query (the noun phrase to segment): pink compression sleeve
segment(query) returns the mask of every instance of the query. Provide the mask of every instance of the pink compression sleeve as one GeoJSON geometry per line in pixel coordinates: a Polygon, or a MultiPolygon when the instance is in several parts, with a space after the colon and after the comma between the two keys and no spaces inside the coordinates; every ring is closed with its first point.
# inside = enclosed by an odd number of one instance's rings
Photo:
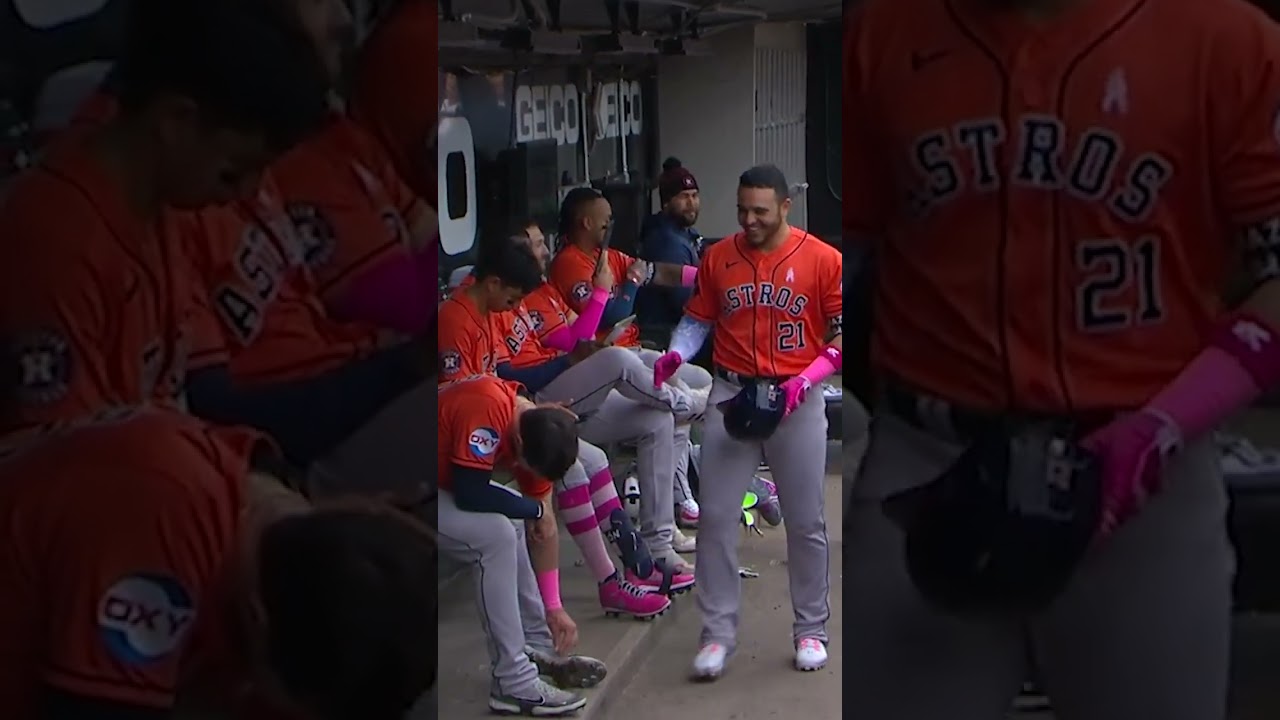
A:
{"type": "Polygon", "coordinates": [[[581,340],[591,339],[596,335],[609,295],[608,291],[601,288],[594,288],[588,302],[572,326],[572,332],[574,337],[581,340]]]}
{"type": "Polygon", "coordinates": [[[842,352],[838,349],[829,345],[823,347],[818,356],[799,376],[805,378],[811,386],[819,384],[839,371],[842,363],[842,352]]]}
{"type": "Polygon", "coordinates": [[[382,328],[413,334],[424,332],[434,319],[438,308],[438,261],[434,246],[412,255],[398,255],[371,268],[352,279],[339,307],[334,309],[345,319],[372,324],[382,328]]]}
{"type": "Polygon", "coordinates": [[[571,328],[566,326],[561,326],[547,335],[541,340],[542,345],[564,352],[569,352],[575,349],[578,341],[578,339],[571,328]]]}
{"type": "Polygon", "coordinates": [[[1252,403],[1265,391],[1280,381],[1280,336],[1259,319],[1243,313],[1231,317],[1218,328],[1209,346],[1184,368],[1177,378],[1148,403],[1147,408],[1163,414],[1177,424],[1185,440],[1200,437],[1212,431],[1221,423],[1252,403]]]}
{"type": "Polygon", "coordinates": [[[560,590],[559,570],[549,570],[537,574],[536,580],[544,606],[548,611],[563,608],[560,590]]]}
{"type": "Polygon", "coordinates": [[[697,266],[691,266],[687,265],[682,268],[681,280],[683,287],[692,287],[695,285],[698,272],[697,266]]]}

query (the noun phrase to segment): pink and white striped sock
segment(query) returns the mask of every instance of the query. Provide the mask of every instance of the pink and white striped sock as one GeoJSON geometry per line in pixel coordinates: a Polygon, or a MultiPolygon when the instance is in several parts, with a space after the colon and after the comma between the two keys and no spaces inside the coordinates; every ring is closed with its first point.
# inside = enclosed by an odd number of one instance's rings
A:
{"type": "Polygon", "coordinates": [[[599,584],[614,575],[617,571],[600,528],[591,500],[591,492],[589,486],[582,485],[560,491],[557,496],[560,511],[569,532],[599,584]]]}
{"type": "Polygon", "coordinates": [[[595,516],[600,528],[606,530],[610,528],[614,511],[621,510],[622,505],[615,486],[613,477],[607,466],[589,478],[589,493],[590,501],[595,510],[595,516]]]}

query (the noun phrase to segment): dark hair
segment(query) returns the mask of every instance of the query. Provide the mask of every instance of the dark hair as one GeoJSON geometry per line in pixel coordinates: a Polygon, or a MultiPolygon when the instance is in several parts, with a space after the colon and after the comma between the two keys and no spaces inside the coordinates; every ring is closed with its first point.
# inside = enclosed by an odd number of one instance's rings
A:
{"type": "Polygon", "coordinates": [[[771,189],[775,191],[779,202],[789,197],[789,186],[784,174],[778,167],[768,164],[752,167],[740,175],[739,188],[762,189],[771,189]]]}
{"type": "Polygon", "coordinates": [[[523,462],[540,475],[552,481],[562,479],[578,457],[578,434],[576,421],[571,414],[561,409],[545,407],[535,407],[522,413],[519,418],[518,428],[521,440],[521,454],[523,462]]]}
{"type": "Polygon", "coordinates": [[[435,682],[437,671],[437,547],[433,535],[425,527],[391,509],[370,502],[362,506],[331,507],[275,521],[264,530],[258,550],[258,587],[267,618],[266,646],[268,664],[290,697],[326,720],[399,720],[435,682]]]}
{"type": "Polygon", "coordinates": [[[252,0],[136,0],[132,3],[127,42],[118,65],[118,96],[123,113],[137,111],[164,94],[187,97],[197,105],[206,123],[243,132],[262,133],[275,151],[284,151],[323,124],[328,116],[329,81],[312,42],[303,32],[269,4],[252,0]]]}
{"type": "Polygon", "coordinates": [[[599,191],[588,187],[578,187],[569,191],[561,203],[558,224],[558,234],[562,237],[569,235],[577,221],[590,204],[604,197],[599,191]]]}
{"type": "Polygon", "coordinates": [[[519,239],[504,235],[483,239],[478,249],[474,273],[477,280],[482,280],[489,277],[497,277],[503,286],[517,288],[525,293],[529,293],[541,286],[544,281],[542,269],[533,251],[519,239]]]}
{"type": "Polygon", "coordinates": [[[513,237],[526,236],[529,228],[537,228],[541,229],[540,223],[531,217],[519,218],[508,226],[509,235],[513,237]]]}

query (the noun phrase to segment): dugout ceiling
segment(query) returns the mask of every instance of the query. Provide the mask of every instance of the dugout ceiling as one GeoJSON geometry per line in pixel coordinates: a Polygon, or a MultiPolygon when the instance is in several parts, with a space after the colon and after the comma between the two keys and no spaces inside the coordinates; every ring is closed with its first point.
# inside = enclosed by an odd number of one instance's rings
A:
{"type": "Polygon", "coordinates": [[[576,63],[584,60],[622,64],[664,54],[697,54],[704,51],[700,40],[725,28],[763,22],[814,21],[838,18],[842,10],[842,0],[733,0],[718,2],[710,0],[441,0],[442,23],[440,32],[442,64],[508,64],[576,63]]]}

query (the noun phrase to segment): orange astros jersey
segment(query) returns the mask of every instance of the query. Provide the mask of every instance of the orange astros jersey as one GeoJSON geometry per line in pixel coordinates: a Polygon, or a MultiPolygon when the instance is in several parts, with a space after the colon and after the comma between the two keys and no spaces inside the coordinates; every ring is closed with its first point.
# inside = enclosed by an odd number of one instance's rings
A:
{"type": "Polygon", "coordinates": [[[439,116],[438,83],[438,10],[436,0],[405,0],[396,4],[386,17],[380,21],[362,47],[351,107],[356,120],[380,140],[404,180],[421,199],[433,205],[437,203],[437,166],[433,135],[439,116]],[[413,72],[404,72],[405,68],[414,68],[413,72]]]}
{"type": "Polygon", "coordinates": [[[40,718],[45,687],[87,697],[158,708],[170,707],[181,680],[221,678],[234,685],[222,689],[228,695],[247,679],[247,659],[231,648],[225,581],[228,558],[238,551],[245,478],[253,448],[262,440],[253,431],[212,427],[180,412],[158,410],[119,411],[22,435],[22,443],[0,448],[0,639],[0,703],[6,718],[40,718]]]}
{"type": "Polygon", "coordinates": [[[522,385],[489,375],[481,375],[467,378],[440,386],[438,394],[438,468],[439,488],[453,491],[452,466],[488,470],[510,466],[513,457],[509,443],[505,439],[516,413],[517,398],[522,385]]]}
{"type": "MultiPolygon", "coordinates": [[[[549,270],[549,281],[574,312],[581,313],[594,288],[593,278],[598,257],[598,252],[590,254],[573,245],[567,245],[555,254],[549,270]]],[[[610,290],[609,298],[615,297],[619,287],[626,282],[627,271],[636,259],[611,247],[608,251],[607,261],[615,279],[614,285],[610,290]]],[[[626,347],[639,346],[639,328],[633,323],[614,344],[626,347]]],[[[611,329],[606,327],[597,332],[597,339],[603,340],[611,329]]]]}
{"type": "Polygon", "coordinates": [[[465,293],[465,287],[458,287],[441,306],[438,315],[439,383],[444,384],[474,375],[495,374],[497,365],[508,360],[504,341],[508,328],[503,313],[482,313],[465,293]]]}
{"type": "Polygon", "coordinates": [[[801,373],[817,356],[832,327],[843,317],[843,266],[840,251],[810,233],[793,227],[783,245],[768,254],[752,247],[738,234],[711,245],[703,256],[694,292],[684,312],[692,318],[713,325],[713,362],[717,367],[749,377],[789,377],[801,373]]]}
{"type": "Polygon", "coordinates": [[[79,138],[70,137],[39,165],[15,179],[0,206],[4,262],[0,264],[0,334],[19,375],[13,416],[2,421],[7,428],[84,415],[115,405],[175,401],[186,373],[187,340],[195,323],[204,321],[198,302],[200,287],[189,251],[189,217],[167,212],[159,223],[140,221],[115,185],[102,172],[79,138]]]}
{"type": "Polygon", "coordinates": [[[542,339],[563,327],[569,327],[571,323],[570,317],[572,312],[557,289],[549,283],[545,283],[524,298],[523,303],[529,317],[531,328],[538,338],[542,339]]]}
{"type": "Polygon", "coordinates": [[[199,215],[201,237],[197,249],[209,307],[220,331],[192,341],[191,366],[196,368],[228,360],[233,377],[247,383],[272,382],[311,377],[365,356],[377,347],[378,338],[376,328],[334,321],[325,311],[295,229],[284,211],[276,185],[269,171],[264,176],[256,198],[233,207],[208,209],[199,215]]]}
{"type": "Polygon", "coordinates": [[[350,119],[335,115],[327,126],[287,153],[271,167],[289,213],[300,233],[307,259],[317,277],[320,293],[330,307],[338,305],[347,281],[398,253],[409,253],[409,228],[427,206],[403,183],[382,147],[350,119]]]}
{"type": "Polygon", "coordinates": [[[1220,311],[1219,294],[1243,237],[1255,255],[1274,267],[1280,229],[1280,29],[1262,11],[1240,0],[1100,0],[1083,4],[1061,19],[1036,29],[980,1],[870,0],[849,14],[845,47],[845,242],[861,236],[877,243],[873,360],[880,370],[911,386],[978,409],[1050,412],[1123,409],[1142,405],[1200,351],[1220,311]]]}

